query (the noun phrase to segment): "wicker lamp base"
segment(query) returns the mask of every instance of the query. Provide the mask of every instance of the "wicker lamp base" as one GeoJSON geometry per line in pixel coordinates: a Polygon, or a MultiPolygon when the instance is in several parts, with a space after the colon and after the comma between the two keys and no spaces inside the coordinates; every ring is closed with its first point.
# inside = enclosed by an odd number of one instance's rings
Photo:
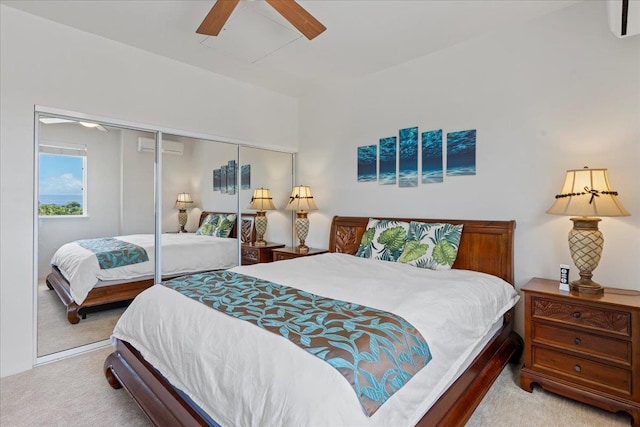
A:
{"type": "Polygon", "coordinates": [[[602,219],[587,217],[570,218],[574,225],[569,234],[569,246],[572,259],[574,264],[579,269],[580,279],[570,283],[571,290],[581,293],[596,294],[600,294],[604,293],[603,287],[599,284],[591,279],[593,275],[592,272],[598,266],[602,253],[604,240],[602,234],[598,228],[598,222],[602,219]]]}
{"type": "Polygon", "coordinates": [[[300,243],[296,248],[299,253],[308,253],[309,249],[305,242],[308,233],[309,227],[309,222],[306,211],[298,211],[296,214],[295,226],[296,234],[300,242],[300,243]]]}

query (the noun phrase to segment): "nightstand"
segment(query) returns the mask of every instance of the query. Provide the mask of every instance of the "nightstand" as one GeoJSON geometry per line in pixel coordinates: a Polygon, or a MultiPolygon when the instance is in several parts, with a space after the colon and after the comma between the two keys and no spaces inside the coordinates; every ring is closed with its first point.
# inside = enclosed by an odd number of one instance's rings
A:
{"type": "Polygon", "coordinates": [[[520,375],[520,387],[531,393],[533,382],[538,384],[544,389],[612,412],[625,411],[633,417],[633,426],[640,427],[640,291],[606,288],[603,295],[580,294],[560,291],[558,281],[534,278],[521,289],[525,295],[525,359],[520,375]]]}
{"type": "Polygon", "coordinates": [[[323,249],[319,249],[309,248],[308,252],[304,253],[299,252],[296,247],[284,247],[282,248],[273,250],[273,261],[277,261],[291,259],[300,257],[316,255],[326,253],[330,251],[323,249]]]}
{"type": "Polygon", "coordinates": [[[268,242],[265,246],[257,246],[253,243],[242,243],[241,252],[241,265],[250,265],[258,263],[270,262],[273,260],[272,249],[281,248],[285,246],[284,244],[268,242]]]}

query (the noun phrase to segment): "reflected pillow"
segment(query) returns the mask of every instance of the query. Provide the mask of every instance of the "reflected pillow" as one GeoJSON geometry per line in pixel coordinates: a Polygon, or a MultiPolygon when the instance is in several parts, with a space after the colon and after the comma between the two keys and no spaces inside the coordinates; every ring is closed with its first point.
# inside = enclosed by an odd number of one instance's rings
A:
{"type": "Polygon", "coordinates": [[[402,253],[406,243],[409,227],[409,223],[400,221],[390,220],[382,220],[370,218],[365,232],[362,237],[356,256],[366,258],[389,261],[397,261],[402,253]]]}
{"type": "Polygon", "coordinates": [[[407,242],[402,253],[397,261],[421,268],[426,268],[436,270],[450,270],[457,256],[459,243],[463,226],[444,223],[429,223],[411,222],[409,229],[407,242]]]}
{"type": "Polygon", "coordinates": [[[212,235],[217,237],[221,237],[226,238],[230,236],[232,230],[236,223],[237,215],[235,214],[230,214],[228,215],[221,215],[216,226],[214,231],[212,235]]]}
{"type": "Polygon", "coordinates": [[[202,223],[196,232],[196,235],[205,235],[210,236],[214,235],[214,233],[219,221],[220,215],[214,214],[209,214],[202,223]]]}

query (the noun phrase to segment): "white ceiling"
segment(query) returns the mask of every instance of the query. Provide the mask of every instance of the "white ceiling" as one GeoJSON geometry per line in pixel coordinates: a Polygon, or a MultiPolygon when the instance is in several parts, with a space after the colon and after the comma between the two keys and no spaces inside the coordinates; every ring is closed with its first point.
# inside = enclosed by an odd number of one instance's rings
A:
{"type": "Polygon", "coordinates": [[[218,38],[199,35],[194,32],[214,4],[214,0],[123,0],[12,1],[2,0],[3,4],[91,33],[227,76],[293,96],[300,96],[316,85],[327,85],[363,76],[437,51],[477,36],[529,20],[583,0],[344,0],[300,0],[300,4],[327,27],[326,31],[312,41],[307,40],[265,2],[242,0],[218,38]]]}

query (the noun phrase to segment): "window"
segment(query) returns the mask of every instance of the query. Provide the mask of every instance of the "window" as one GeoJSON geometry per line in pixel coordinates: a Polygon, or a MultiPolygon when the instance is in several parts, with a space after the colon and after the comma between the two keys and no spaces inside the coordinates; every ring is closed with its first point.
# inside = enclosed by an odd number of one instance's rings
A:
{"type": "Polygon", "coordinates": [[[57,143],[41,143],[39,147],[39,190],[38,209],[40,217],[63,216],[87,216],[86,201],[86,146],[82,145],[57,143]]]}

